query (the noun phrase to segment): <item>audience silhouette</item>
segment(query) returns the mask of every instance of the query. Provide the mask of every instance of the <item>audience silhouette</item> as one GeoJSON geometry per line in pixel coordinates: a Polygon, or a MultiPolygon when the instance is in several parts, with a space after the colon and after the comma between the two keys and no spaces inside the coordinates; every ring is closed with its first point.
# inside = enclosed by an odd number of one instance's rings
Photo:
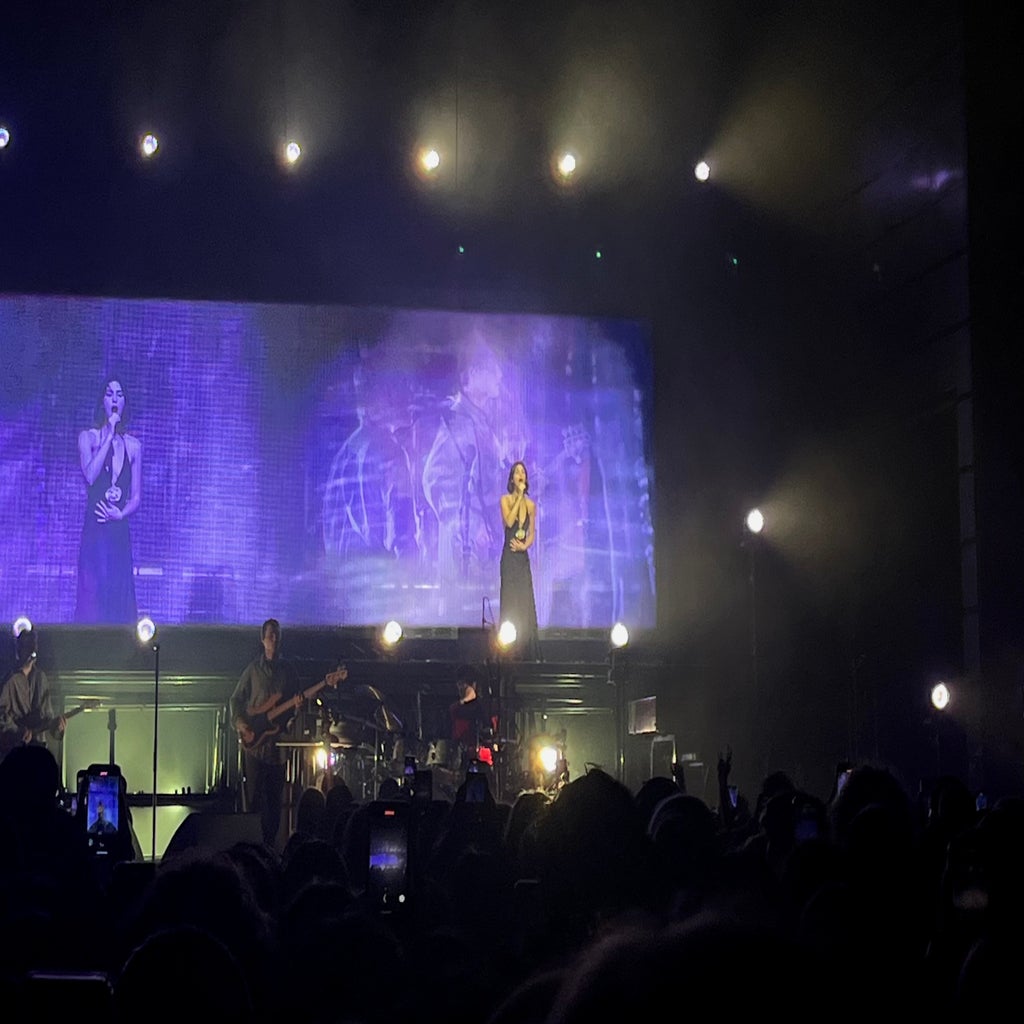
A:
{"type": "Polygon", "coordinates": [[[303,792],[284,852],[246,841],[219,852],[195,848],[154,863],[128,862],[98,871],[81,824],[60,805],[57,763],[44,747],[15,748],[0,765],[0,992],[46,1007],[91,1006],[114,1020],[139,1019],[160,991],[160,1010],[227,1021],[298,1014],[370,1024],[414,1014],[424,1022],[575,1024],[588,1019],[661,1012],[687,991],[728,999],[729,1014],[763,1013],[774,1004],[799,1021],[834,1009],[850,1017],[870,1012],[980,1015],[1007,1004],[1022,946],[1017,924],[1024,909],[1024,798],[1005,797],[978,811],[965,784],[952,777],[930,780],[916,801],[886,767],[860,763],[825,800],[803,790],[783,771],[766,776],[752,805],[727,793],[731,754],[719,762],[719,801],[729,800],[728,812],[684,790],[680,778],[647,778],[635,793],[598,767],[568,782],[555,794],[525,789],[508,800],[468,800],[465,785],[450,800],[416,801],[400,785],[382,786],[377,798],[408,803],[409,905],[385,910],[368,902],[369,808],[344,786],[303,792]]]}

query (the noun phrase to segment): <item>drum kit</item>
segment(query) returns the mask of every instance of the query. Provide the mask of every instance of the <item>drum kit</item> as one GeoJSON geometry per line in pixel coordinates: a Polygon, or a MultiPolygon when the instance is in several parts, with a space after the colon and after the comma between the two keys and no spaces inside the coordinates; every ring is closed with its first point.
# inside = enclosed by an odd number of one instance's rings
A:
{"type": "MultiPolygon", "coordinates": [[[[324,693],[317,702],[317,721],[310,723],[305,735],[310,742],[280,744],[286,746],[309,748],[295,753],[304,764],[297,767],[297,778],[324,791],[341,781],[350,789],[356,801],[364,802],[376,799],[380,785],[387,778],[403,781],[406,759],[413,759],[417,767],[430,770],[434,776],[434,793],[451,800],[465,777],[465,754],[460,745],[444,738],[423,740],[417,728],[406,729],[403,719],[378,688],[364,684],[324,693]]],[[[498,782],[508,776],[505,784],[498,789],[518,788],[518,744],[490,738],[489,732],[480,739],[484,744],[478,756],[498,782]]]]}
{"type": "Polygon", "coordinates": [[[338,781],[344,781],[357,801],[374,800],[380,782],[392,775],[396,754],[401,748],[404,736],[404,724],[379,689],[370,685],[356,685],[341,693],[334,692],[319,701],[319,723],[317,729],[321,738],[318,744],[315,786],[326,790],[338,781]]]}

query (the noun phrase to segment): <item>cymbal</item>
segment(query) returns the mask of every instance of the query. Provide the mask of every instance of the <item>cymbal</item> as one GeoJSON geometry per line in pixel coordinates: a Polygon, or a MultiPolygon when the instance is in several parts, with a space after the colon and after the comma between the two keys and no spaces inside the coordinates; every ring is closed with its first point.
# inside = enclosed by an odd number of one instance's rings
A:
{"type": "Polygon", "coordinates": [[[387,708],[386,704],[382,702],[375,713],[375,717],[379,722],[379,727],[390,733],[398,733],[404,731],[404,726],[400,718],[392,711],[387,708]]]}
{"type": "Polygon", "coordinates": [[[332,723],[328,730],[332,733],[348,731],[354,726],[371,731],[377,731],[380,727],[365,719],[349,715],[341,715],[337,721],[332,723]]]}

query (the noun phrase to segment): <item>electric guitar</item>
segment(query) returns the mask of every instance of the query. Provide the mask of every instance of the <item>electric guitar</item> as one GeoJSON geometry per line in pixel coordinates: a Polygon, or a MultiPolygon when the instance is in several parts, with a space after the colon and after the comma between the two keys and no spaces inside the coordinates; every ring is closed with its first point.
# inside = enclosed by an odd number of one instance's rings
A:
{"type": "MultiPolygon", "coordinates": [[[[11,743],[8,736],[8,741],[4,746],[3,753],[9,752],[7,748],[25,743],[37,745],[45,744],[44,734],[50,732],[55,726],[60,716],[56,716],[47,720],[42,719],[36,711],[24,718],[16,721],[15,724],[21,732],[18,739],[11,743]],[[31,733],[31,737],[27,741],[22,738],[27,733],[31,733]]],[[[95,709],[101,702],[97,699],[86,699],[78,706],[61,712],[66,722],[83,711],[95,709]]],[[[58,739],[63,739],[62,733],[58,739]]]]}
{"type": "Polygon", "coordinates": [[[274,694],[261,704],[249,708],[244,717],[238,716],[235,725],[241,744],[247,752],[252,752],[271,740],[273,736],[279,733],[284,723],[275,724],[276,720],[301,704],[327,686],[334,688],[340,682],[347,678],[347,669],[343,666],[337,670],[326,675],[324,679],[283,702],[280,694],[274,694]]]}

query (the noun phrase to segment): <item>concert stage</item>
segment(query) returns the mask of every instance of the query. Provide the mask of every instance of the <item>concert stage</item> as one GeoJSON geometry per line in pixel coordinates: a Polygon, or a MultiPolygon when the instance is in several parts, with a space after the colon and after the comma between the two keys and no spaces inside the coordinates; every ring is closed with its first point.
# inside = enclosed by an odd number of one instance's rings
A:
{"type": "MultiPolygon", "coordinates": [[[[596,764],[634,788],[652,773],[651,751],[667,749],[662,736],[673,731],[658,722],[654,705],[664,678],[661,660],[648,637],[612,651],[606,630],[541,631],[541,661],[527,663],[499,650],[491,628],[412,630],[393,648],[383,644],[379,628],[285,629],[283,656],[294,662],[304,687],[313,686],[341,663],[348,669],[347,680],[308,701],[283,740],[288,753],[290,810],[304,786],[323,783],[325,751],[358,800],[371,798],[384,777],[400,778],[405,755],[415,756],[422,767],[435,767],[435,795],[446,796],[457,783],[444,767],[449,705],[457,696],[454,682],[457,666],[468,662],[477,667],[483,696],[490,699],[498,717],[495,784],[500,798],[513,798],[534,740],[550,736],[565,756],[570,780],[596,764]]],[[[126,778],[136,832],[146,855],[150,855],[153,805],[154,727],[156,723],[157,857],[191,812],[241,813],[239,745],[226,705],[243,667],[260,652],[258,630],[251,628],[183,626],[161,629],[150,645],[140,645],[130,629],[41,626],[41,661],[60,707],[86,709],[69,723],[62,753],[64,784],[73,787],[77,771],[92,763],[116,762],[126,778]]]]}

